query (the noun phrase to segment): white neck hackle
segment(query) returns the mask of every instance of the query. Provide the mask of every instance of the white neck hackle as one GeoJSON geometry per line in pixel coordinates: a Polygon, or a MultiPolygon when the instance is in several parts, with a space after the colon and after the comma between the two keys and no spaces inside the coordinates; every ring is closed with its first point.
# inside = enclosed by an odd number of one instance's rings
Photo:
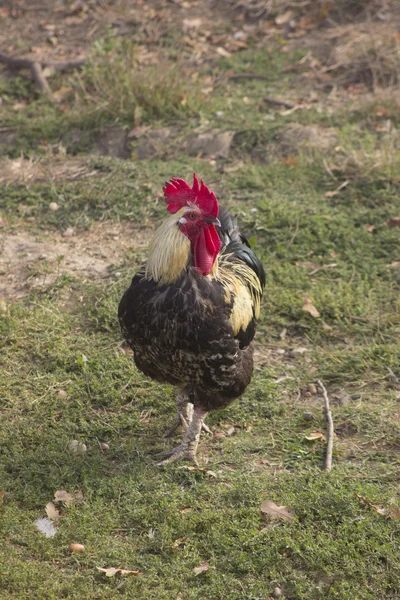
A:
{"type": "Polygon", "coordinates": [[[166,220],[162,224],[156,231],[150,243],[145,276],[163,284],[170,284],[176,281],[183,273],[189,262],[191,250],[191,243],[188,237],[181,232],[178,223],[179,218],[186,212],[187,207],[179,211],[166,220]]]}

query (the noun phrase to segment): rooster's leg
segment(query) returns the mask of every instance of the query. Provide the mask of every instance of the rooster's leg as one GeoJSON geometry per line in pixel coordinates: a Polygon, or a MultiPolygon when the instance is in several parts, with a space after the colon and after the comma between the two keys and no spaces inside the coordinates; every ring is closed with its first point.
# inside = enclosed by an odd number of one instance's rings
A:
{"type": "Polygon", "coordinates": [[[193,462],[197,465],[196,453],[204,420],[207,414],[208,413],[198,408],[195,408],[193,412],[193,416],[189,426],[185,431],[181,445],[169,451],[162,453],[162,456],[165,456],[169,457],[157,464],[159,466],[164,466],[179,459],[186,459],[193,462]]]}
{"type": "MultiPolygon", "coordinates": [[[[189,402],[188,397],[184,391],[177,394],[176,403],[176,411],[173,424],[164,435],[164,439],[172,436],[180,425],[182,425],[185,431],[192,421],[193,411],[193,404],[189,402]]],[[[211,430],[204,422],[202,425],[202,430],[209,434],[213,433],[211,430]]]]}
{"type": "Polygon", "coordinates": [[[165,438],[171,436],[181,424],[185,423],[188,424],[191,422],[193,411],[193,404],[189,403],[188,396],[182,391],[178,393],[176,400],[176,412],[174,420],[172,426],[164,435],[165,438]]]}

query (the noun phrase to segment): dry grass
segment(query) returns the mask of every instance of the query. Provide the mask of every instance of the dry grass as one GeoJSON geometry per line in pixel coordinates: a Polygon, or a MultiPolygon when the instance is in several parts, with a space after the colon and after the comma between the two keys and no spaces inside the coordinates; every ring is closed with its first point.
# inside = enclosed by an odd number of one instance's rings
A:
{"type": "Polygon", "coordinates": [[[366,21],[360,24],[354,24],[338,27],[333,34],[337,37],[337,43],[332,54],[332,64],[328,67],[328,71],[338,71],[342,84],[357,83],[364,83],[372,90],[398,85],[400,81],[400,39],[396,27],[389,23],[377,23],[370,21],[366,21]]]}
{"type": "Polygon", "coordinates": [[[176,64],[154,54],[142,54],[127,40],[108,41],[100,40],[95,45],[91,60],[81,73],[77,73],[72,80],[75,93],[75,103],[78,110],[88,110],[107,118],[138,125],[142,118],[160,118],[194,110],[198,107],[196,93],[192,82],[188,83],[183,64],[176,64]]]}

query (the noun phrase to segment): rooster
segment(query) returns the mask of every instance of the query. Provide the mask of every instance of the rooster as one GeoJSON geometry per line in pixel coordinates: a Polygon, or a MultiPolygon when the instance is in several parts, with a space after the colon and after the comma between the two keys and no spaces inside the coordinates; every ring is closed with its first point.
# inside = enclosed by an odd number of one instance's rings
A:
{"type": "Polygon", "coordinates": [[[156,231],[149,247],[147,261],[135,276],[121,300],[118,313],[122,332],[133,351],[135,364],[145,375],[160,382],[172,384],[178,388],[176,414],[173,426],[167,435],[172,434],[180,424],[185,429],[181,445],[163,454],[166,458],[159,465],[165,465],[178,459],[187,459],[197,464],[196,453],[202,428],[206,428],[204,420],[209,411],[225,407],[244,392],[250,382],[253,369],[253,342],[265,278],[263,266],[238,228],[236,222],[225,209],[219,210],[217,198],[195,174],[192,188],[182,179],[174,178],[162,188],[170,215],[156,231]]]}

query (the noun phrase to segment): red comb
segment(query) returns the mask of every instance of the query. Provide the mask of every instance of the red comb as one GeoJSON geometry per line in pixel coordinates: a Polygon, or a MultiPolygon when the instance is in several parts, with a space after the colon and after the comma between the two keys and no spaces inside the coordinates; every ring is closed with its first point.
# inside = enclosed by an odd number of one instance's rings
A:
{"type": "Polygon", "coordinates": [[[197,176],[194,174],[193,185],[191,188],[185,180],[178,178],[173,178],[165,184],[163,189],[168,211],[173,214],[185,206],[192,204],[198,206],[205,215],[215,218],[218,216],[218,202],[216,197],[202,181],[199,183],[197,176]]]}

